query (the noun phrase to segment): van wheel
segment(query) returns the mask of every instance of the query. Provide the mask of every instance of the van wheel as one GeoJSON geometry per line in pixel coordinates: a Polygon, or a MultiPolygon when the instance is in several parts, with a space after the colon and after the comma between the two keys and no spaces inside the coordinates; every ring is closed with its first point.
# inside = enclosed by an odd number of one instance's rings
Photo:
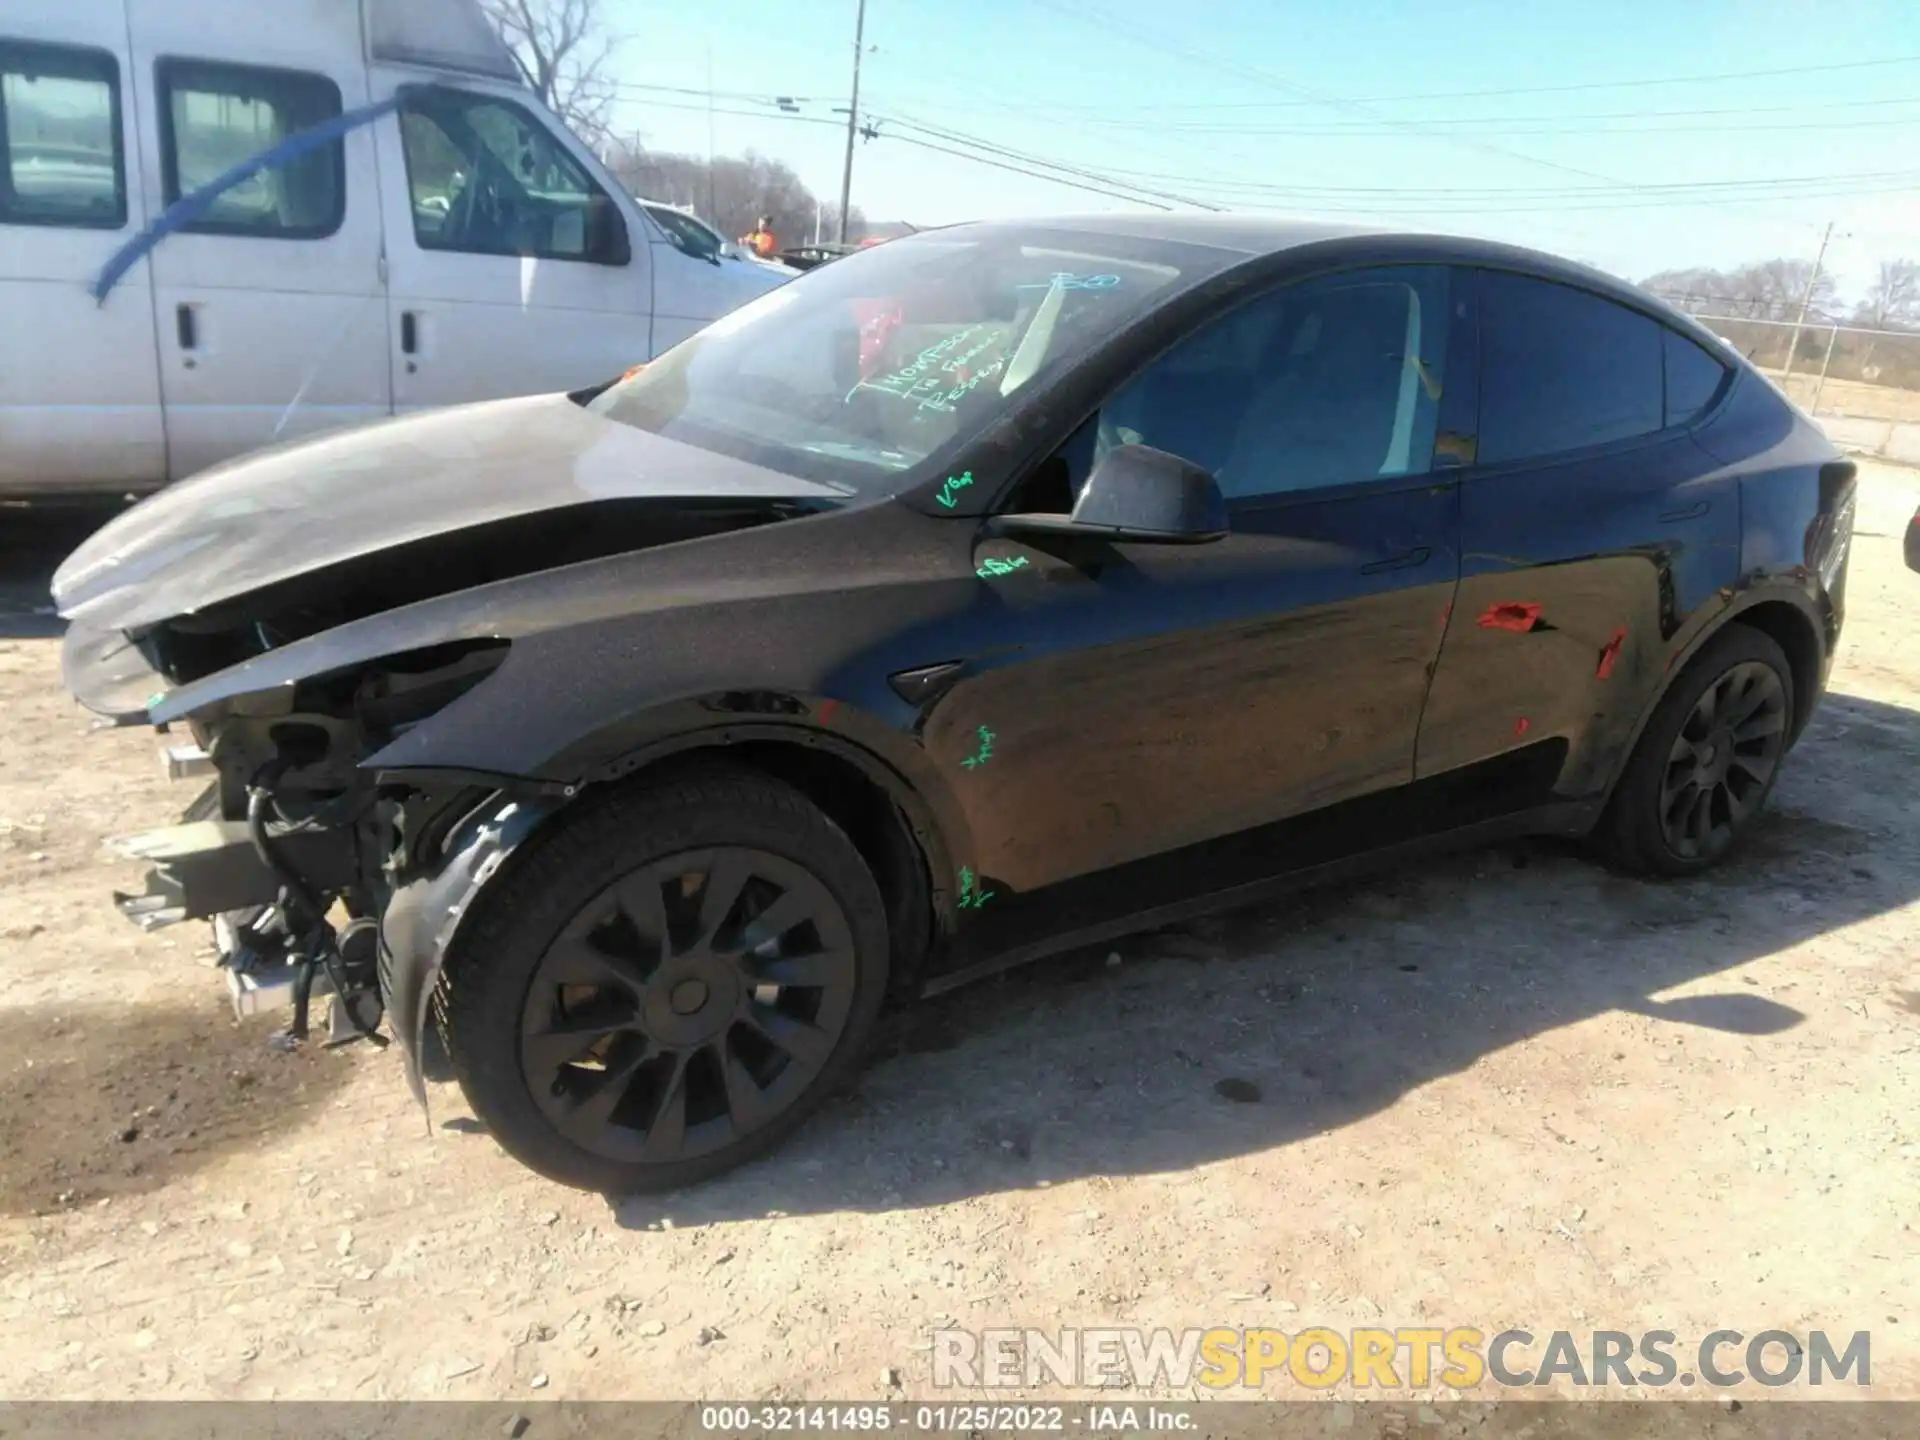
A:
{"type": "Polygon", "coordinates": [[[1621,776],[1596,838],[1614,861],[1643,873],[1678,877],[1702,871],[1729,855],[1744,837],[1770,794],[1786,749],[1794,708],[1792,670],[1778,643],[1759,631],[1735,622],[1712,639],[1663,696],[1621,776]]]}
{"type": "Polygon", "coordinates": [[[772,1148],[800,1125],[857,1065],[886,990],[889,939],[884,902],[873,876],[845,833],[795,789],[747,771],[714,769],[588,802],[486,887],[443,972],[440,1015],[452,1068],[477,1116],[515,1159],[562,1183],[609,1193],[668,1190],[719,1174],[772,1148]]]}

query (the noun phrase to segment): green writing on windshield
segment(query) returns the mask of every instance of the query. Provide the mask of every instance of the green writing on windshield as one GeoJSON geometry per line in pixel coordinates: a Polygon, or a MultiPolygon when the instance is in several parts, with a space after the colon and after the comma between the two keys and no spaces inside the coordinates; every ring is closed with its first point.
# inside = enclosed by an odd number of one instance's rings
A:
{"type": "Polygon", "coordinates": [[[974,769],[987,763],[992,757],[992,748],[995,735],[987,726],[979,726],[977,732],[979,743],[976,752],[961,761],[963,768],[974,769]]]}
{"type": "Polygon", "coordinates": [[[957,908],[980,908],[997,893],[982,889],[972,871],[964,867],[959,871],[960,892],[957,902],[957,908]]]}
{"type": "Polygon", "coordinates": [[[969,470],[957,477],[949,476],[944,483],[941,491],[936,498],[940,504],[947,508],[954,508],[957,503],[958,492],[974,483],[972,474],[969,470]]]}
{"type": "Polygon", "coordinates": [[[1029,561],[1025,555],[1006,560],[991,558],[984,561],[976,571],[978,577],[984,579],[1011,574],[1019,569],[1028,567],[1029,561]]]}

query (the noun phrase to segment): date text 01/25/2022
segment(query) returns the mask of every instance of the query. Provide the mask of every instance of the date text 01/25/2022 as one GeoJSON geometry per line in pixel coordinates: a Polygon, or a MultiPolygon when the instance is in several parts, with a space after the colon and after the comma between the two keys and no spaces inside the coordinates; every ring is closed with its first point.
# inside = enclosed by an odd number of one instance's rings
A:
{"type": "Polygon", "coordinates": [[[1110,1404],[879,1404],[830,1405],[707,1405],[700,1408],[700,1430],[715,1434],[889,1432],[941,1434],[990,1433],[1075,1433],[1087,1435],[1129,1434],[1141,1431],[1187,1432],[1198,1427],[1193,1407],[1172,1405],[1110,1404]]]}

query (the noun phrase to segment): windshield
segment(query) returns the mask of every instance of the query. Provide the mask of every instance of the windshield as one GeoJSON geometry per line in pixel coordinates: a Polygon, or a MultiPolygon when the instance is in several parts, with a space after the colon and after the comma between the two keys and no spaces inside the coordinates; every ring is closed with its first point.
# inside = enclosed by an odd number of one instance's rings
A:
{"type": "Polygon", "coordinates": [[[897,490],[937,471],[944,458],[982,432],[1026,385],[1076,360],[1167,295],[1241,257],[1209,247],[1002,226],[983,226],[911,236],[832,262],[726,316],[588,402],[594,414],[790,474],[855,490],[897,490]]]}
{"type": "Polygon", "coordinates": [[[666,206],[647,204],[648,214],[659,223],[670,241],[683,252],[702,258],[721,252],[724,247],[720,237],[700,222],[666,206]]]}

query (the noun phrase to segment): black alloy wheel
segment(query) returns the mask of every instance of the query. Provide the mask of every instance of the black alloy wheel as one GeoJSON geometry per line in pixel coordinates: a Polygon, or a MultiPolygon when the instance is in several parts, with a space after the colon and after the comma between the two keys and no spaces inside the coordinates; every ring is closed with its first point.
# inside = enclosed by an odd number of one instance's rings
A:
{"type": "Polygon", "coordinates": [[[1697,873],[1724,859],[1739,844],[1771,793],[1794,735],[1795,697],[1793,670],[1779,644],[1760,630],[1734,622],[1710,639],[1661,696],[1620,776],[1594,838],[1617,864],[1644,873],[1673,876],[1697,873]]]}
{"type": "Polygon", "coordinates": [[[476,1116],[511,1155],[553,1180],[608,1193],[666,1190],[698,1182],[766,1152],[797,1128],[856,1067],[887,989],[890,943],[885,899],[856,846],[830,818],[793,787],[755,772],[708,762],[700,768],[591,795],[546,821],[474,899],[441,972],[434,1011],[455,1074],[476,1116]]]}
{"type": "Polygon", "coordinates": [[[849,1024],[858,971],[848,916],[823,883],[799,865],[762,849],[728,845],[655,860],[604,889],[580,910],[545,951],[527,992],[521,1023],[520,1064],[529,1090],[557,1130],[582,1148],[611,1160],[665,1163],[705,1155],[750,1135],[815,1081],[849,1024]]]}
{"type": "Polygon", "coordinates": [[[1743,662],[1723,672],[1702,692],[1672,743],[1660,794],[1660,818],[1665,841],[1675,855],[1687,860],[1715,858],[1732,844],[1735,832],[1767,794],[1784,753],[1789,717],[1787,691],[1778,672],[1762,662],[1743,662]]]}

